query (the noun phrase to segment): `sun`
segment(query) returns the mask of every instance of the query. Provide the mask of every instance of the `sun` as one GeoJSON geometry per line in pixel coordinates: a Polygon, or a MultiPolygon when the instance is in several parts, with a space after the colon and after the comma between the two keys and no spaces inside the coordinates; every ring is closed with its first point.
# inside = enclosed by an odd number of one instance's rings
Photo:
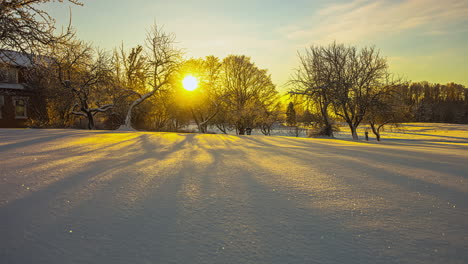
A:
{"type": "Polygon", "coordinates": [[[198,86],[198,82],[197,78],[191,75],[189,75],[185,77],[182,82],[183,84],[183,86],[186,90],[191,91],[195,90],[198,86]]]}

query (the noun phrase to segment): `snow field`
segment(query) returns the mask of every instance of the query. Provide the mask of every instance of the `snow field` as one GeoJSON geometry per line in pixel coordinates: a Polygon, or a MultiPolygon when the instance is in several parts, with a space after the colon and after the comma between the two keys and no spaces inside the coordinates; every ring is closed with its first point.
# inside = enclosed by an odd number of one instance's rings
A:
{"type": "Polygon", "coordinates": [[[468,258],[468,143],[467,126],[439,124],[407,124],[407,130],[389,132],[381,143],[332,139],[135,132],[64,130],[0,129],[0,263],[465,263],[468,258]]]}

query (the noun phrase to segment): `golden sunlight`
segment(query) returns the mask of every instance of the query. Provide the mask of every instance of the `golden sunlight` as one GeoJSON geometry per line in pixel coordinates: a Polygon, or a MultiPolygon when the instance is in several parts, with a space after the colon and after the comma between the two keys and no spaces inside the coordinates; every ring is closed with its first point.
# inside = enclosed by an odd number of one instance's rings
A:
{"type": "Polygon", "coordinates": [[[185,77],[182,82],[183,84],[183,86],[186,90],[191,91],[195,90],[198,86],[198,81],[196,77],[189,75],[185,77]]]}

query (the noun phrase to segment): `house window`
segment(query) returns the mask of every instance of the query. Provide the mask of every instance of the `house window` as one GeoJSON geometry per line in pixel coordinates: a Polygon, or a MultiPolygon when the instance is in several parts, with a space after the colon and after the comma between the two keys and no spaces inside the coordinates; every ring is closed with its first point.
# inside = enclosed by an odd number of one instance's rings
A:
{"type": "Polygon", "coordinates": [[[2,117],[2,110],[4,109],[2,109],[4,105],[4,96],[0,95],[0,120],[2,117]]]}
{"type": "Polygon", "coordinates": [[[0,83],[18,83],[18,70],[14,68],[0,67],[0,83]]]}
{"type": "Polygon", "coordinates": [[[23,119],[27,118],[26,108],[27,104],[27,100],[26,98],[18,97],[14,97],[13,99],[15,110],[15,118],[18,119],[23,119]]]}

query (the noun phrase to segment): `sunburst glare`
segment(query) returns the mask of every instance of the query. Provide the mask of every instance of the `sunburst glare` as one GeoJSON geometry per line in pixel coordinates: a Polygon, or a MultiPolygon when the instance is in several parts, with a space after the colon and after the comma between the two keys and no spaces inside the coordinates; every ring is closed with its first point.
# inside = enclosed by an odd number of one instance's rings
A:
{"type": "Polygon", "coordinates": [[[198,86],[198,81],[196,77],[189,75],[185,77],[182,82],[185,89],[189,91],[194,91],[198,86]]]}

